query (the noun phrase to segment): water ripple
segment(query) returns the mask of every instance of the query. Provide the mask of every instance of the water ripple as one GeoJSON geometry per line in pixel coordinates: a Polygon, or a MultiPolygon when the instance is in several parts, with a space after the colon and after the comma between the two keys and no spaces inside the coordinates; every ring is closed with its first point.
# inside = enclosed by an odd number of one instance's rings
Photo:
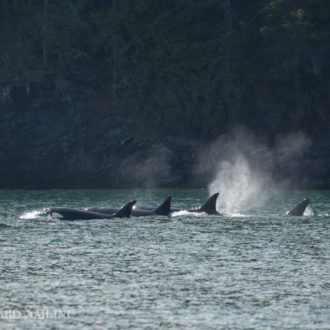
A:
{"type": "MultiPolygon", "coordinates": [[[[217,216],[182,214],[172,217],[117,219],[106,221],[87,221],[65,222],[43,216],[29,217],[19,217],[28,212],[52,205],[67,205],[78,206],[82,198],[84,205],[103,204],[112,199],[117,205],[125,204],[125,194],[121,191],[106,191],[102,194],[93,192],[59,191],[47,192],[43,194],[11,191],[8,195],[2,193],[7,206],[0,206],[1,221],[0,226],[1,257],[0,280],[2,290],[0,304],[1,327],[28,329],[63,328],[70,329],[83,328],[205,328],[209,329],[230,328],[291,328],[316,329],[329,327],[330,294],[329,263],[330,222],[328,216],[286,217],[281,211],[284,207],[274,204],[274,210],[257,208],[248,214],[217,216]]],[[[200,192],[177,190],[178,206],[196,206],[201,202],[200,192]]],[[[313,210],[330,208],[330,204],[323,203],[325,192],[319,192],[320,202],[315,194],[313,210]]],[[[167,191],[156,191],[152,202],[155,206],[168,195],[167,191]]]]}

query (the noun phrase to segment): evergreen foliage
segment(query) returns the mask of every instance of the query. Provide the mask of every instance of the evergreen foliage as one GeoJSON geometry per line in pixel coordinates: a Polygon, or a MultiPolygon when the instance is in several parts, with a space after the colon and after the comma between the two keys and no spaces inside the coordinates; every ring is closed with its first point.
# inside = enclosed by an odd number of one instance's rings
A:
{"type": "Polygon", "coordinates": [[[262,134],[269,135],[292,130],[302,130],[315,136],[328,128],[330,117],[329,77],[330,33],[330,2],[325,0],[257,0],[253,1],[233,0],[159,0],[42,0],[2,0],[0,4],[0,85],[3,101],[12,88],[38,83],[50,82],[58,94],[65,97],[86,89],[93,90],[95,94],[109,95],[107,109],[125,107],[127,99],[139,105],[135,108],[137,118],[170,125],[177,121],[184,123],[195,135],[210,139],[236,124],[243,124],[262,134]]]}

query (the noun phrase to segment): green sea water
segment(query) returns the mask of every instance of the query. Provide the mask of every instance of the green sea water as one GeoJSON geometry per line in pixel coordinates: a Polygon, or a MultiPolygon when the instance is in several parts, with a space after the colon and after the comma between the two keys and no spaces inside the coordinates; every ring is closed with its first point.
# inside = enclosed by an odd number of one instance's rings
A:
{"type": "Polygon", "coordinates": [[[219,202],[219,209],[226,215],[218,216],[180,212],[170,217],[147,217],[124,219],[77,221],[63,221],[38,214],[41,209],[51,206],[87,207],[92,206],[120,206],[135,198],[142,205],[159,205],[168,195],[172,195],[172,207],[189,208],[202,204],[208,197],[208,190],[68,190],[34,191],[0,190],[0,329],[73,329],[84,328],[99,329],[138,328],[207,329],[330,329],[330,191],[273,191],[264,196],[256,196],[239,209],[228,209],[219,202]],[[311,206],[303,217],[289,217],[284,213],[305,197],[311,198],[311,206]]]}

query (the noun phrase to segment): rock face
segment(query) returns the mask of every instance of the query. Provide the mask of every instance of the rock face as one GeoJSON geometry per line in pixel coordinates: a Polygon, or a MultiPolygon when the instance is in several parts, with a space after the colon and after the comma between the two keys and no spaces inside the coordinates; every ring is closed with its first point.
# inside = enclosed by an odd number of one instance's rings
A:
{"type": "MultiPolygon", "coordinates": [[[[24,93],[13,93],[12,98],[0,104],[0,188],[99,188],[132,187],[205,187],[213,177],[215,168],[214,164],[205,172],[200,169],[200,150],[206,147],[210,144],[188,134],[164,129],[167,134],[151,135],[146,132],[135,133],[134,120],[130,122],[124,112],[96,114],[86,109],[86,98],[81,97],[74,101],[62,100],[44,90],[38,97],[24,96],[24,93]]],[[[330,143],[321,142],[312,145],[302,153],[295,157],[285,158],[285,149],[267,150],[250,156],[250,163],[272,173],[277,182],[289,182],[288,186],[300,188],[310,187],[319,188],[330,188],[330,143]]],[[[212,163],[212,153],[203,159],[204,163],[212,163]]]]}
{"type": "Polygon", "coordinates": [[[58,101],[54,96],[45,94],[43,98],[22,98],[18,101],[12,99],[9,103],[1,104],[0,109],[1,118],[0,127],[0,188],[92,188],[125,187],[179,186],[188,184],[194,163],[194,155],[195,143],[176,142],[176,137],[169,136],[160,138],[138,135],[132,135],[125,116],[121,114],[97,116],[86,110],[85,102],[79,100],[75,102],[58,101]]]}

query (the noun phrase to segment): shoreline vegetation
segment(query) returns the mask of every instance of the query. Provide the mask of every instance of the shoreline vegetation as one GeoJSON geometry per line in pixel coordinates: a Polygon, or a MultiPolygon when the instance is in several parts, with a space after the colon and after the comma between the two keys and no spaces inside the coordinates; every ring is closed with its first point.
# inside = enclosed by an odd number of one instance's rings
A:
{"type": "Polygon", "coordinates": [[[1,30],[0,79],[0,188],[46,189],[91,188],[205,187],[218,179],[243,180],[242,173],[250,180],[261,176],[263,185],[288,189],[303,188],[330,189],[330,71],[329,63],[330,43],[330,3],[324,0],[289,1],[261,0],[250,2],[239,0],[184,1],[72,0],[63,2],[48,0],[37,1],[3,1],[0,5],[1,30]]]}

